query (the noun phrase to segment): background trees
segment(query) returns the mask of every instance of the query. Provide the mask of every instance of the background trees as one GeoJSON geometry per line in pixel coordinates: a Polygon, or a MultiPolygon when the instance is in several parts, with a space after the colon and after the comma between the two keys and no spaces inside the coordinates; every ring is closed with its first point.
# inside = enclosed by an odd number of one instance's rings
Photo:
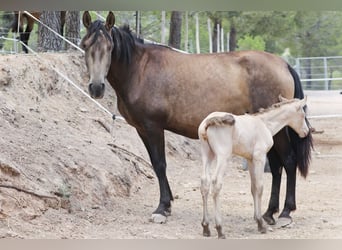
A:
{"type": "MultiPolygon", "coordinates": [[[[161,19],[161,11],[139,11],[138,20],[136,11],[115,11],[117,25],[128,23],[133,31],[139,31],[141,37],[157,42],[161,42],[161,29],[164,28],[165,42],[172,46],[196,54],[196,15],[198,19],[198,41],[201,53],[206,53],[210,51],[218,51],[218,39],[221,44],[220,50],[229,48],[231,51],[245,49],[258,49],[281,55],[286,49],[294,57],[329,56],[342,55],[342,11],[336,11],[224,11],[165,11],[165,23],[162,28],[161,19]],[[136,28],[139,19],[139,29],[136,28]],[[208,19],[210,28],[208,31],[208,19]]],[[[63,43],[58,38],[48,34],[43,27],[36,26],[29,39],[38,42],[38,48],[43,51],[64,49],[63,43]]],[[[85,32],[79,21],[82,12],[74,11],[68,11],[66,16],[65,35],[76,44],[85,32]]],[[[43,21],[57,31],[60,29],[60,13],[55,11],[47,11],[42,14],[43,21]]],[[[0,27],[3,31],[4,37],[8,32],[8,13],[0,10],[0,27]]],[[[106,17],[107,11],[91,12],[93,19],[99,18],[97,14],[106,17]]],[[[2,40],[0,44],[4,43],[5,48],[13,46],[2,40]]],[[[32,48],[36,49],[37,45],[32,44],[32,48]]]]}

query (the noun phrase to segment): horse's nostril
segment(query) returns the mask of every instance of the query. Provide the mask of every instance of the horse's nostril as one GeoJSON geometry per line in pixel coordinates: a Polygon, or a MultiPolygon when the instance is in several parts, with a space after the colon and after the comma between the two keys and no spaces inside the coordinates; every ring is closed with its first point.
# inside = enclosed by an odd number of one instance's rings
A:
{"type": "Polygon", "coordinates": [[[89,92],[91,96],[91,97],[96,98],[102,98],[104,94],[105,89],[105,85],[104,83],[98,84],[96,84],[90,83],[88,87],[89,92]]]}

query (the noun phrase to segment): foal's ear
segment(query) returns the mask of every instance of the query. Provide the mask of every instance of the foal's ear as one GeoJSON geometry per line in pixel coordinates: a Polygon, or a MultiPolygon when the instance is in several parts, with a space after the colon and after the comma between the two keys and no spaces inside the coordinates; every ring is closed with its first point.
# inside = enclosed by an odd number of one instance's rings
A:
{"type": "Polygon", "coordinates": [[[278,97],[278,98],[280,102],[287,101],[289,100],[283,97],[282,97],[281,93],[278,97]]]}
{"type": "Polygon", "coordinates": [[[115,17],[112,11],[110,11],[106,19],[105,27],[109,32],[114,25],[115,23],[115,17]]]}
{"type": "Polygon", "coordinates": [[[82,22],[83,20],[83,25],[88,29],[91,23],[91,17],[88,11],[86,11],[83,13],[82,22]]]}
{"type": "Polygon", "coordinates": [[[307,94],[306,96],[305,94],[304,99],[301,100],[301,102],[302,106],[306,105],[307,99],[307,94]]]}

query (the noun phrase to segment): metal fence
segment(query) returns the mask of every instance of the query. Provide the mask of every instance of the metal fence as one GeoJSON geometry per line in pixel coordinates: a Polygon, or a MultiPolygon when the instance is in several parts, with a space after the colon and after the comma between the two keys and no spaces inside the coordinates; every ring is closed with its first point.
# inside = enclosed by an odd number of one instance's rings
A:
{"type": "Polygon", "coordinates": [[[296,58],[294,67],[298,73],[301,79],[304,90],[342,90],[342,56],[333,56],[331,57],[310,57],[296,58]]]}

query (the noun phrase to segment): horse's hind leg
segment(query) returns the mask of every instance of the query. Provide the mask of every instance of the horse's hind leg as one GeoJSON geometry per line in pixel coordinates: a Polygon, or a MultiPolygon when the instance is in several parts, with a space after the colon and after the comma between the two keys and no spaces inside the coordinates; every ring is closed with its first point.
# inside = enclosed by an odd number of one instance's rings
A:
{"type": "Polygon", "coordinates": [[[250,174],[251,182],[251,192],[253,197],[254,203],[254,219],[256,220],[258,227],[258,231],[262,233],[266,233],[266,228],[264,225],[261,213],[261,207],[263,188],[263,178],[265,161],[265,154],[261,154],[253,157],[253,162],[248,161],[249,170],[250,174]]]}
{"type": "Polygon", "coordinates": [[[201,145],[202,161],[203,165],[201,179],[201,192],[203,203],[203,219],[201,224],[203,228],[203,236],[209,237],[211,233],[210,234],[209,223],[208,202],[208,197],[210,189],[210,178],[209,169],[214,159],[214,155],[210,148],[206,140],[201,140],[201,145]]]}
{"type": "Polygon", "coordinates": [[[25,31],[20,34],[20,39],[26,46],[22,45],[22,47],[25,53],[28,53],[28,48],[27,50],[28,43],[30,36],[30,34],[33,29],[34,23],[34,19],[28,16],[27,17],[27,25],[25,31]]]}
{"type": "Polygon", "coordinates": [[[164,131],[158,128],[154,128],[147,131],[138,131],[139,135],[143,141],[146,148],[149,154],[153,168],[157,176],[159,184],[160,194],[160,200],[157,209],[153,212],[151,220],[156,223],[162,223],[166,222],[166,218],[171,212],[171,201],[173,198],[166,174],[166,167],[164,135],[164,131]]]}

